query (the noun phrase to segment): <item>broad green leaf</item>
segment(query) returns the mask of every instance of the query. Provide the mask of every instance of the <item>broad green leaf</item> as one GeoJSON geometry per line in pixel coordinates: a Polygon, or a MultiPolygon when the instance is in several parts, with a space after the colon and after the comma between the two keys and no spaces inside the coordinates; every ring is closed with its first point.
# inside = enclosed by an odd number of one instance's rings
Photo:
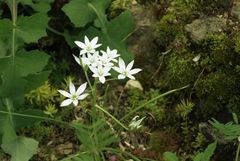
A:
{"type": "Polygon", "coordinates": [[[111,39],[118,42],[122,42],[133,32],[134,28],[134,23],[133,16],[132,16],[130,11],[126,11],[108,23],[107,28],[108,34],[111,39]]]}
{"type": "Polygon", "coordinates": [[[33,4],[33,0],[18,0],[19,2],[25,5],[27,5],[31,6],[34,10],[38,12],[45,13],[50,10],[50,3],[51,3],[55,0],[34,0],[34,2],[33,4]]]}
{"type": "Polygon", "coordinates": [[[201,161],[201,159],[203,155],[203,153],[200,153],[196,155],[193,161],[201,161]]]}
{"type": "Polygon", "coordinates": [[[65,13],[69,18],[73,24],[77,27],[83,27],[88,23],[94,20],[97,16],[97,14],[102,15],[105,13],[105,10],[107,6],[108,6],[110,1],[108,0],[72,0],[62,8],[65,13]]]}
{"type": "Polygon", "coordinates": [[[36,50],[27,52],[23,50],[18,52],[16,56],[12,56],[3,58],[0,59],[0,66],[1,64],[0,73],[2,74],[2,78],[3,82],[0,86],[0,96],[11,97],[11,95],[21,95],[24,91],[27,81],[27,80],[23,78],[27,76],[30,74],[39,74],[48,62],[48,60],[49,56],[42,52],[36,50]]]}
{"type": "Polygon", "coordinates": [[[4,20],[0,20],[0,40],[4,42],[5,41],[11,38],[12,32],[12,27],[13,29],[12,22],[8,19],[2,19],[4,20]]]}
{"type": "Polygon", "coordinates": [[[32,126],[38,122],[43,121],[45,120],[42,118],[36,118],[39,117],[49,117],[40,110],[24,110],[26,111],[21,111],[17,113],[21,114],[26,116],[20,116],[14,115],[12,116],[13,118],[15,130],[19,130],[20,128],[32,126]],[[33,117],[30,117],[31,116],[33,117]]]}
{"type": "Polygon", "coordinates": [[[26,17],[21,16],[18,18],[16,32],[16,36],[22,38],[26,43],[37,42],[38,39],[47,35],[46,30],[48,23],[49,18],[48,18],[47,14],[43,13],[36,13],[36,14],[26,17]]]}
{"type": "Polygon", "coordinates": [[[214,153],[215,149],[216,149],[217,141],[214,142],[209,145],[208,146],[205,150],[202,156],[201,161],[209,161],[211,157],[214,153]]]}
{"type": "Polygon", "coordinates": [[[29,92],[34,89],[44,84],[44,83],[48,78],[49,75],[51,71],[42,71],[42,72],[34,74],[31,74],[26,77],[26,78],[28,81],[28,83],[26,87],[25,88],[25,93],[29,92]]]}
{"type": "Polygon", "coordinates": [[[36,153],[38,145],[38,142],[33,139],[28,138],[24,137],[17,137],[12,140],[7,142],[3,142],[2,146],[1,146],[4,151],[12,156],[11,161],[27,161],[36,153]]]}
{"type": "Polygon", "coordinates": [[[178,161],[178,159],[176,155],[177,154],[175,154],[171,152],[165,152],[163,155],[164,159],[167,161],[178,161]]]}

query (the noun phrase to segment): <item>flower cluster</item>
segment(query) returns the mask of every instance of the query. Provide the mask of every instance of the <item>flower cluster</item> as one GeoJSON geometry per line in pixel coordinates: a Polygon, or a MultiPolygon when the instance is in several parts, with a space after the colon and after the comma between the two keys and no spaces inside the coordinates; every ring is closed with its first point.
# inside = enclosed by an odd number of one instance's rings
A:
{"type": "MultiPolygon", "coordinates": [[[[82,66],[84,70],[89,69],[91,70],[93,74],[92,76],[99,79],[99,81],[103,84],[105,83],[106,79],[105,77],[112,75],[110,74],[111,68],[119,73],[118,78],[119,79],[124,79],[127,77],[131,79],[136,79],[133,75],[141,71],[142,70],[138,68],[132,69],[134,62],[135,61],[131,61],[127,66],[125,63],[118,53],[116,49],[111,50],[108,46],[106,50],[107,51],[97,51],[96,49],[102,45],[98,43],[98,37],[93,38],[90,42],[87,36],[85,36],[84,41],[84,43],[79,41],[75,41],[75,44],[81,48],[80,52],[79,57],[73,55],[77,63],[82,66]],[[115,65],[118,64],[118,66],[115,65]]],[[[82,100],[88,96],[90,94],[84,93],[87,85],[87,83],[82,84],[76,91],[76,89],[72,82],[70,80],[69,87],[69,92],[62,90],[58,90],[58,92],[67,98],[62,102],[60,106],[67,106],[71,104],[77,106],[79,100],[82,100]]]]}
{"type": "Polygon", "coordinates": [[[119,73],[118,78],[119,79],[124,79],[127,77],[131,79],[136,79],[133,75],[141,71],[142,70],[138,68],[132,69],[132,68],[134,64],[134,60],[132,61],[127,65],[125,63],[118,53],[116,49],[111,50],[108,46],[105,52],[101,50],[102,51],[95,50],[101,46],[101,44],[98,44],[98,37],[96,37],[91,40],[89,40],[87,36],[85,36],[84,41],[84,43],[79,41],[75,41],[75,44],[81,49],[80,52],[79,57],[74,56],[75,59],[77,63],[85,68],[87,67],[88,68],[92,71],[93,75],[92,76],[99,79],[99,81],[103,84],[105,83],[106,79],[105,77],[112,75],[110,74],[111,68],[119,73]],[[115,65],[118,64],[118,66],[115,65]]]}

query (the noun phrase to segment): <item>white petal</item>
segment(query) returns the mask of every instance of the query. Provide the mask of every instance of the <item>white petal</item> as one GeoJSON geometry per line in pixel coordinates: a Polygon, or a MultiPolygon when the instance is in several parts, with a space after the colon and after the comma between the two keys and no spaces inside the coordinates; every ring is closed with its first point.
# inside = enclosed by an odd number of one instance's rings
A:
{"type": "Polygon", "coordinates": [[[119,58],[119,63],[118,61],[119,65],[120,70],[121,69],[125,69],[126,68],[125,63],[122,58],[119,58]]]}
{"type": "Polygon", "coordinates": [[[101,46],[103,44],[98,44],[94,45],[94,48],[97,48],[101,46]]]}
{"type": "Polygon", "coordinates": [[[60,106],[61,106],[61,107],[70,105],[72,103],[72,99],[67,99],[63,101],[60,106]]]}
{"type": "Polygon", "coordinates": [[[94,37],[91,42],[91,43],[93,46],[97,44],[98,38],[99,37],[94,37]]]}
{"type": "Polygon", "coordinates": [[[59,93],[66,97],[69,97],[70,99],[71,95],[71,94],[63,90],[58,90],[59,93]]]}
{"type": "Polygon", "coordinates": [[[106,79],[105,78],[104,76],[100,76],[99,79],[99,81],[103,84],[104,84],[106,79]]]}
{"type": "Polygon", "coordinates": [[[85,36],[84,39],[84,41],[86,45],[90,44],[90,42],[87,36],[85,36]]]}
{"type": "Polygon", "coordinates": [[[131,75],[135,74],[143,70],[139,68],[134,68],[136,69],[132,69],[130,72],[131,75]]]}
{"type": "Polygon", "coordinates": [[[133,80],[135,80],[135,77],[130,74],[128,74],[127,77],[133,80]]]}
{"type": "Polygon", "coordinates": [[[86,93],[81,95],[78,97],[78,100],[82,100],[86,98],[86,97],[90,94],[86,93]]]}
{"type": "Polygon", "coordinates": [[[74,55],[73,56],[76,62],[80,65],[81,65],[80,60],[79,58],[74,55]]]}
{"type": "Polygon", "coordinates": [[[86,88],[87,84],[87,82],[86,82],[80,86],[77,90],[76,94],[79,95],[83,93],[86,88]]]}
{"type": "Polygon", "coordinates": [[[76,90],[74,85],[70,80],[69,86],[69,90],[71,95],[75,94],[76,90]]]}
{"type": "Polygon", "coordinates": [[[112,67],[113,69],[119,73],[122,73],[123,71],[121,68],[117,67],[112,67]]]}
{"type": "Polygon", "coordinates": [[[80,51],[80,55],[83,55],[88,52],[84,49],[85,50],[82,50],[80,51]]]}
{"type": "Polygon", "coordinates": [[[76,107],[78,104],[78,100],[74,100],[73,103],[76,107]]]}
{"type": "Polygon", "coordinates": [[[119,76],[118,74],[118,79],[125,79],[127,77],[124,75],[120,74],[119,76]]]}
{"type": "Polygon", "coordinates": [[[127,70],[131,70],[133,66],[134,62],[134,60],[132,61],[128,64],[126,68],[127,70]]]}
{"type": "Polygon", "coordinates": [[[84,49],[86,45],[83,43],[79,41],[74,41],[75,44],[79,47],[83,49],[83,47],[84,49]]]}

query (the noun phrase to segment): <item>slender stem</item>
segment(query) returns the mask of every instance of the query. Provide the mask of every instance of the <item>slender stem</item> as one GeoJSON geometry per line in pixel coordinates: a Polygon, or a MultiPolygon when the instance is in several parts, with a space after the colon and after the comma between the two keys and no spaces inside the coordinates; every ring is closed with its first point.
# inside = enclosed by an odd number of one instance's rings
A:
{"type": "Polygon", "coordinates": [[[156,97],[150,100],[145,103],[142,104],[134,109],[128,113],[123,117],[119,120],[123,120],[127,118],[139,110],[143,108],[149,104],[157,100],[158,100],[158,99],[173,93],[184,89],[190,86],[189,85],[176,89],[174,89],[160,95],[159,95],[156,97]]]}
{"type": "Polygon", "coordinates": [[[107,28],[105,24],[103,19],[102,19],[101,15],[95,7],[90,3],[88,3],[88,6],[93,9],[93,10],[96,14],[98,17],[99,21],[101,25],[101,27],[104,33],[107,35],[107,28]]]}
{"type": "Polygon", "coordinates": [[[84,74],[87,80],[89,86],[90,86],[92,92],[93,90],[93,88],[87,73],[87,70],[82,61],[81,57],[79,57],[79,60],[84,72],[84,74]]]}
{"type": "Polygon", "coordinates": [[[40,119],[47,121],[51,121],[63,124],[71,127],[72,126],[68,123],[63,121],[50,118],[46,117],[38,116],[34,115],[24,114],[12,112],[4,111],[0,110],[0,113],[5,114],[18,116],[31,118],[40,119]]]}
{"type": "Polygon", "coordinates": [[[106,114],[110,117],[118,124],[126,130],[130,130],[124,125],[116,118],[107,111],[98,105],[96,105],[97,108],[106,114]]]}
{"type": "Polygon", "coordinates": [[[52,32],[56,34],[64,37],[64,33],[62,33],[54,29],[49,26],[47,26],[47,29],[52,32]]]}
{"type": "Polygon", "coordinates": [[[239,157],[240,147],[240,142],[238,142],[238,145],[235,158],[235,161],[239,161],[239,157]]]}

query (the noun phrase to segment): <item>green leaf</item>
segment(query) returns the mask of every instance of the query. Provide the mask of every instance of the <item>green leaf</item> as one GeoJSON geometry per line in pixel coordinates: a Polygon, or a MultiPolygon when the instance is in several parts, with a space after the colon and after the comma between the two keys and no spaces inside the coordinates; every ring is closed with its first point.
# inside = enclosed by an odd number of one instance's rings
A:
{"type": "Polygon", "coordinates": [[[0,96],[11,97],[11,95],[20,95],[20,93],[24,93],[25,88],[28,81],[24,78],[30,74],[39,74],[43,69],[48,62],[48,60],[49,56],[42,52],[36,50],[27,52],[23,50],[21,51],[20,51],[15,55],[3,58],[0,59],[0,63],[1,67],[0,70],[0,74],[2,74],[2,78],[3,82],[0,86],[0,96]]]}
{"type": "Polygon", "coordinates": [[[18,18],[16,32],[16,36],[22,38],[26,43],[37,42],[40,38],[45,36],[47,35],[46,30],[48,23],[49,18],[48,18],[47,14],[43,13],[37,13],[33,15],[26,17],[22,17],[22,16],[18,18]]]}
{"type": "Polygon", "coordinates": [[[63,10],[65,13],[70,19],[73,24],[77,27],[83,27],[88,23],[92,21],[96,18],[96,16],[94,12],[91,8],[89,8],[88,4],[88,0],[73,0],[71,1],[63,7],[63,10]]]}
{"type": "Polygon", "coordinates": [[[34,0],[34,2],[33,4],[33,0],[19,0],[19,2],[25,5],[27,5],[31,6],[34,10],[38,12],[45,13],[50,10],[50,3],[51,3],[55,0],[34,0]]]}
{"type": "Polygon", "coordinates": [[[196,155],[193,161],[201,161],[201,159],[203,155],[203,153],[200,153],[196,155]]]}
{"type": "Polygon", "coordinates": [[[33,117],[21,116],[13,115],[14,127],[16,131],[20,129],[20,128],[32,126],[38,122],[43,121],[45,120],[42,118],[36,118],[36,117],[49,117],[40,110],[23,110],[25,111],[21,111],[17,113],[24,115],[33,116],[33,117]],[[34,117],[35,116],[36,116],[35,118],[34,117]]]}
{"type": "Polygon", "coordinates": [[[2,146],[1,146],[3,150],[7,153],[12,156],[11,161],[27,161],[36,153],[38,145],[38,142],[33,139],[28,138],[24,137],[17,137],[10,141],[4,142],[3,142],[2,146]]]}
{"type": "Polygon", "coordinates": [[[232,113],[233,121],[234,119],[235,124],[236,124],[240,123],[238,121],[238,115],[237,117],[236,113],[232,113]]]}
{"type": "Polygon", "coordinates": [[[77,27],[83,27],[88,23],[92,21],[97,17],[96,12],[96,11],[101,14],[105,13],[105,10],[107,6],[108,6],[110,1],[108,0],[72,0],[62,8],[64,9],[63,10],[67,16],[68,16],[72,23],[77,27]]]}
{"type": "Polygon", "coordinates": [[[209,161],[211,157],[214,153],[215,149],[216,149],[217,141],[214,142],[209,145],[208,146],[205,150],[202,156],[201,161],[209,161]]]}
{"type": "Polygon", "coordinates": [[[4,20],[0,20],[0,40],[4,41],[3,42],[9,39],[10,37],[11,39],[12,31],[12,27],[13,29],[12,22],[8,19],[2,19],[4,20]]]}
{"type": "Polygon", "coordinates": [[[128,37],[131,32],[133,32],[134,26],[134,22],[133,17],[130,11],[126,11],[108,23],[110,24],[107,25],[107,29],[109,36],[113,40],[118,42],[122,42],[128,37]]]}
{"type": "Polygon", "coordinates": [[[163,155],[164,159],[167,161],[178,161],[178,159],[176,155],[177,154],[175,154],[171,152],[165,152],[163,155]]]}

